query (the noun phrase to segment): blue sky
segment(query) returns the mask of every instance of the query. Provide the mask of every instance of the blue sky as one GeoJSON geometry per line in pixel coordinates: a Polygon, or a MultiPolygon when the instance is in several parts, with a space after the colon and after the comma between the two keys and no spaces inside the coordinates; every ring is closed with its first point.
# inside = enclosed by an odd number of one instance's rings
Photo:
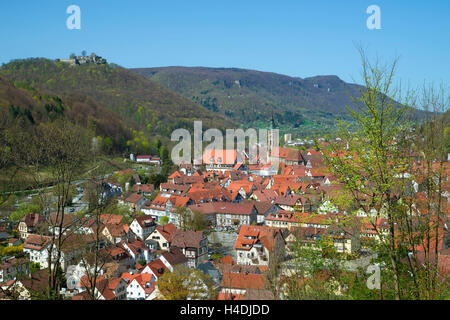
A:
{"type": "Polygon", "coordinates": [[[186,66],[234,67],[268,71],[302,77],[334,74],[347,81],[359,80],[360,62],[355,44],[362,44],[372,56],[377,55],[387,62],[395,56],[401,56],[397,78],[415,85],[420,85],[424,80],[450,83],[450,1],[362,0],[322,0],[318,1],[288,0],[267,1],[242,0],[238,1],[196,0],[143,0],[118,1],[108,0],[19,0],[15,1],[0,1],[0,63],[6,63],[12,59],[32,57],[63,58],[74,52],[78,54],[83,50],[96,53],[124,67],[186,66]],[[66,26],[67,15],[66,8],[73,3],[81,8],[81,30],[69,30],[66,26]],[[367,7],[374,4],[381,8],[381,30],[370,30],[366,28],[367,7]]]}

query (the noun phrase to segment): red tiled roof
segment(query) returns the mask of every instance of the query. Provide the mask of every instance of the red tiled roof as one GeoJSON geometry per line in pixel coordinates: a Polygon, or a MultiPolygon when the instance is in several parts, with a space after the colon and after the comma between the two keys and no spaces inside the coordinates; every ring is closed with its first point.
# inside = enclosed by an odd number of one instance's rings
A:
{"type": "Polygon", "coordinates": [[[252,214],[254,207],[253,203],[245,202],[238,203],[220,202],[215,202],[213,203],[215,210],[216,213],[242,215],[248,215],[252,214]]]}
{"type": "Polygon", "coordinates": [[[249,195],[252,191],[257,189],[257,187],[255,183],[250,181],[243,180],[239,180],[237,181],[233,181],[227,186],[229,187],[225,188],[233,194],[238,193],[241,188],[244,190],[247,195],[249,195]]]}
{"type": "Polygon", "coordinates": [[[142,268],[142,271],[146,267],[150,268],[150,269],[155,276],[155,277],[159,278],[167,269],[167,268],[164,264],[160,259],[155,259],[157,260],[152,261],[142,268]]]}
{"type": "Polygon", "coordinates": [[[275,199],[274,203],[280,205],[293,206],[297,204],[299,202],[301,205],[302,203],[302,198],[300,195],[294,194],[293,195],[283,196],[279,196],[275,199]]]}
{"type": "Polygon", "coordinates": [[[253,246],[253,245],[259,241],[261,241],[264,246],[271,251],[272,246],[272,242],[271,242],[274,238],[275,233],[280,229],[266,226],[254,226],[244,225],[246,226],[241,226],[239,230],[239,234],[234,247],[235,249],[244,250],[250,250],[253,246]],[[265,238],[265,240],[261,239],[265,238]]]}
{"type": "Polygon", "coordinates": [[[135,204],[144,198],[143,197],[143,196],[139,194],[135,193],[132,194],[125,199],[125,201],[131,203],[135,204]]]}
{"type": "Polygon", "coordinates": [[[200,243],[203,238],[203,232],[199,231],[181,230],[175,230],[177,231],[173,232],[172,237],[171,246],[182,248],[197,248],[197,250],[200,246],[200,243]]]}
{"type": "Polygon", "coordinates": [[[235,150],[212,150],[208,149],[204,151],[202,159],[204,164],[223,164],[232,165],[236,163],[237,157],[237,151],[235,150]]]}
{"type": "Polygon", "coordinates": [[[218,295],[217,300],[243,300],[244,295],[240,294],[234,294],[222,292],[221,291],[218,295]]]}
{"type": "Polygon", "coordinates": [[[191,204],[188,208],[192,211],[198,211],[204,214],[204,215],[215,214],[215,207],[213,202],[209,202],[205,203],[200,203],[192,205],[191,204]]]}
{"type": "Polygon", "coordinates": [[[173,178],[178,176],[182,176],[182,174],[178,171],[176,171],[172,173],[168,178],[169,179],[173,179],[173,178]]]}
{"type": "Polygon", "coordinates": [[[164,189],[169,190],[169,192],[173,190],[174,191],[179,191],[181,195],[182,194],[185,194],[190,188],[190,186],[188,185],[183,185],[171,183],[161,183],[160,186],[160,190],[163,191],[164,189]]]}
{"type": "Polygon", "coordinates": [[[111,236],[116,238],[119,237],[124,236],[127,232],[124,225],[109,224],[104,227],[107,229],[111,236]]]}
{"type": "Polygon", "coordinates": [[[169,263],[173,266],[180,264],[186,263],[188,260],[186,257],[179,248],[173,247],[167,252],[164,252],[161,256],[165,258],[168,262],[169,263]]]}
{"type": "Polygon", "coordinates": [[[189,198],[191,199],[195,202],[203,202],[215,200],[220,201],[232,201],[234,198],[230,192],[228,190],[224,189],[213,189],[215,190],[194,191],[189,193],[189,198]]]}
{"type": "Polygon", "coordinates": [[[120,224],[123,218],[123,216],[122,215],[106,214],[101,214],[100,217],[100,221],[105,224],[120,224]]]}
{"type": "Polygon", "coordinates": [[[172,223],[169,223],[163,226],[158,226],[156,229],[166,240],[170,242],[172,240],[172,236],[175,232],[177,230],[176,226],[172,223]]]}
{"type": "Polygon", "coordinates": [[[274,148],[270,156],[275,158],[277,151],[278,153],[278,157],[284,159],[288,161],[300,162],[303,161],[303,157],[300,150],[296,149],[284,148],[274,148]]]}
{"type": "Polygon", "coordinates": [[[154,219],[150,216],[144,215],[145,216],[141,216],[135,217],[135,219],[142,228],[147,228],[155,225],[155,223],[154,219]]]}
{"type": "Polygon", "coordinates": [[[169,196],[171,197],[166,197],[161,194],[158,194],[156,198],[152,201],[148,208],[150,208],[158,210],[165,210],[168,200],[172,205],[174,207],[185,207],[190,200],[190,197],[185,197],[173,195],[169,196]]]}
{"type": "Polygon", "coordinates": [[[260,201],[262,202],[267,201],[273,201],[278,196],[275,190],[268,189],[264,189],[262,190],[257,190],[253,191],[253,195],[255,195],[259,202],[260,201]]]}
{"type": "Polygon", "coordinates": [[[200,176],[186,176],[182,175],[184,176],[177,176],[173,178],[174,183],[177,184],[187,185],[190,184],[201,183],[203,182],[203,178],[200,176]]]}
{"type": "Polygon", "coordinates": [[[24,222],[28,228],[32,227],[36,227],[39,223],[45,221],[44,217],[37,213],[31,213],[29,214],[28,214],[20,220],[22,221],[20,222],[24,222]]]}
{"type": "Polygon", "coordinates": [[[215,260],[215,264],[220,264],[235,265],[236,263],[233,258],[229,255],[227,255],[221,258],[216,261],[215,260]]]}
{"type": "Polygon", "coordinates": [[[50,241],[50,237],[46,236],[38,235],[34,235],[32,234],[27,238],[23,246],[26,249],[42,250],[50,241]]]}
{"type": "Polygon", "coordinates": [[[141,192],[150,193],[154,191],[154,185],[152,184],[141,184],[139,185],[134,185],[132,190],[135,192],[141,192]]]}
{"type": "Polygon", "coordinates": [[[240,289],[264,289],[265,285],[265,276],[262,274],[255,274],[251,273],[247,274],[243,273],[234,273],[228,272],[224,274],[221,283],[221,288],[240,289]]]}

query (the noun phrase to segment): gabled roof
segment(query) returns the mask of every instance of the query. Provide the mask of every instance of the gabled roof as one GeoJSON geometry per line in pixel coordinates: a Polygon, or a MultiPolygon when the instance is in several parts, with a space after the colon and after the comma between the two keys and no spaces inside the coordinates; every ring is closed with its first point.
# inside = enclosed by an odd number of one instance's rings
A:
{"type": "Polygon", "coordinates": [[[146,269],[144,268],[149,268],[154,275],[158,278],[168,269],[160,259],[155,259],[157,260],[152,261],[144,266],[142,269],[141,273],[142,275],[142,271],[146,269]]]}
{"type": "Polygon", "coordinates": [[[204,236],[203,232],[199,231],[181,230],[176,230],[172,235],[172,237],[171,246],[175,247],[184,248],[197,248],[197,250],[200,246],[200,243],[204,236]]]}
{"type": "Polygon", "coordinates": [[[235,294],[224,292],[219,292],[218,295],[217,300],[243,300],[244,295],[240,294],[235,294]]]}
{"type": "Polygon", "coordinates": [[[214,201],[232,201],[234,198],[231,193],[227,190],[223,189],[212,189],[214,190],[194,191],[189,193],[189,198],[193,200],[195,202],[204,202],[216,200],[214,201]]]}
{"type": "Polygon", "coordinates": [[[111,236],[116,238],[119,237],[123,236],[127,234],[127,231],[124,225],[108,224],[104,226],[108,231],[111,236]]]}
{"type": "Polygon", "coordinates": [[[176,226],[172,223],[168,223],[168,224],[161,226],[159,226],[155,229],[169,242],[173,241],[172,240],[172,237],[176,230],[177,230],[176,226]]]}
{"type": "Polygon", "coordinates": [[[31,277],[27,276],[22,277],[20,281],[25,288],[33,293],[41,293],[46,291],[48,287],[48,269],[46,268],[47,269],[42,269],[33,273],[31,277]]]}
{"type": "Polygon", "coordinates": [[[300,150],[296,149],[284,148],[274,148],[270,156],[275,158],[277,151],[278,153],[278,157],[284,159],[288,161],[299,162],[303,162],[304,160],[300,150]]]}
{"type": "Polygon", "coordinates": [[[21,222],[25,223],[27,227],[27,228],[31,228],[35,227],[40,223],[44,222],[45,221],[44,217],[37,213],[31,213],[29,214],[28,214],[24,217],[21,220],[21,222]]]}
{"type": "Polygon", "coordinates": [[[184,194],[189,191],[190,187],[189,185],[176,184],[172,183],[161,183],[160,185],[160,189],[161,191],[165,190],[172,191],[180,192],[180,194],[184,194]]]}
{"type": "Polygon", "coordinates": [[[122,215],[108,214],[101,214],[100,217],[100,221],[104,224],[120,224],[123,218],[123,216],[122,215]]]}
{"type": "Polygon", "coordinates": [[[174,266],[180,264],[186,263],[188,260],[185,256],[180,249],[175,247],[176,248],[169,248],[171,249],[167,252],[162,253],[161,256],[165,258],[171,266],[174,266]]]}
{"type": "Polygon", "coordinates": [[[183,176],[179,171],[176,171],[172,173],[168,178],[168,179],[172,179],[176,177],[183,176]]]}
{"type": "Polygon", "coordinates": [[[214,202],[213,205],[214,205],[215,213],[220,214],[245,215],[249,215],[253,213],[254,205],[253,203],[245,202],[238,203],[224,202],[214,202]]]}
{"type": "Polygon", "coordinates": [[[155,289],[155,280],[153,274],[149,273],[138,273],[134,274],[128,273],[123,273],[120,278],[127,282],[127,286],[130,286],[133,282],[137,283],[145,292],[147,296],[148,295],[155,289]]]}
{"type": "Polygon", "coordinates": [[[290,229],[290,234],[291,234],[297,239],[303,241],[313,241],[322,237],[326,232],[326,228],[308,227],[296,227],[290,229]]]}
{"type": "Polygon", "coordinates": [[[149,274],[140,274],[140,275],[134,278],[134,279],[144,290],[146,295],[150,295],[155,289],[156,285],[156,282],[153,275],[149,274]]]}
{"type": "Polygon", "coordinates": [[[135,192],[140,193],[138,192],[150,193],[154,191],[154,189],[155,189],[153,184],[141,184],[137,185],[137,184],[133,186],[132,190],[135,192]]]}
{"type": "Polygon", "coordinates": [[[263,189],[261,190],[257,190],[253,191],[253,195],[257,198],[257,200],[261,202],[265,202],[269,201],[270,202],[274,200],[275,200],[278,195],[275,190],[267,189],[263,189]]]}
{"type": "Polygon", "coordinates": [[[141,253],[142,252],[147,251],[150,249],[145,245],[144,241],[138,240],[127,240],[129,241],[122,240],[120,243],[121,246],[126,250],[127,247],[134,255],[137,255],[141,253]]]}
{"type": "Polygon", "coordinates": [[[236,263],[232,257],[233,256],[227,255],[219,259],[214,262],[216,265],[218,264],[235,265],[236,263]]]}
{"type": "Polygon", "coordinates": [[[173,207],[185,207],[190,200],[190,197],[180,196],[175,195],[165,196],[162,194],[158,194],[157,196],[151,203],[147,202],[144,208],[147,207],[152,209],[161,210],[165,210],[168,202],[169,200],[172,206],[173,207]]]}
{"type": "Polygon", "coordinates": [[[107,253],[108,254],[112,257],[116,257],[122,255],[129,256],[128,252],[124,248],[116,246],[117,247],[106,248],[104,249],[107,253]]]}
{"type": "Polygon", "coordinates": [[[66,213],[64,214],[55,212],[50,215],[49,222],[50,225],[55,227],[59,227],[62,221],[62,227],[65,228],[69,228],[73,227],[78,226],[82,223],[82,219],[75,214],[70,214],[66,213]]]}
{"type": "Polygon", "coordinates": [[[139,216],[134,218],[139,225],[143,228],[147,228],[152,227],[155,225],[155,221],[154,220],[151,216],[145,215],[143,216],[139,216]]]}
{"type": "Polygon", "coordinates": [[[272,242],[275,238],[275,236],[279,229],[266,226],[254,226],[246,225],[240,227],[238,237],[235,244],[234,248],[240,250],[250,250],[256,243],[261,242],[269,251],[274,247],[272,242]]]}
{"type": "MultiPolygon", "coordinates": [[[[99,293],[107,300],[113,300],[117,298],[114,292],[117,288],[123,279],[119,278],[111,278],[107,279],[100,275],[96,280],[95,286],[99,293]]],[[[84,293],[86,294],[78,294],[72,297],[72,300],[86,300],[91,299],[85,290],[84,293]]],[[[81,278],[80,283],[80,287],[86,287],[91,288],[91,283],[88,279],[86,275],[81,278]]]]}
{"type": "Polygon", "coordinates": [[[238,193],[241,189],[242,188],[246,194],[247,195],[251,195],[252,191],[258,189],[255,183],[247,180],[236,180],[238,181],[233,181],[225,188],[233,194],[238,193]]]}
{"type": "Polygon", "coordinates": [[[192,205],[191,204],[188,208],[192,211],[198,211],[205,215],[215,214],[216,212],[214,204],[215,203],[209,202],[205,203],[200,203],[192,205]]]}
{"type": "Polygon", "coordinates": [[[294,206],[295,205],[299,202],[302,203],[301,198],[303,198],[299,195],[295,194],[291,195],[283,196],[279,196],[275,199],[274,203],[278,205],[294,206]]]}
{"type": "Polygon", "coordinates": [[[275,298],[273,292],[269,290],[263,289],[248,289],[242,299],[243,300],[274,300],[275,298]]]}
{"type": "Polygon", "coordinates": [[[265,289],[265,276],[262,274],[257,274],[247,273],[249,274],[241,273],[233,273],[229,272],[224,274],[221,283],[221,288],[242,289],[265,289]]]}
{"type": "Polygon", "coordinates": [[[47,246],[51,240],[50,237],[41,235],[35,235],[33,234],[28,237],[23,245],[23,249],[41,250],[47,246]]]}
{"type": "Polygon", "coordinates": [[[273,205],[270,201],[258,201],[248,200],[244,200],[243,204],[244,203],[252,203],[255,208],[258,215],[265,215],[270,209],[274,207],[274,203],[273,205]]]}
{"type": "Polygon", "coordinates": [[[125,202],[127,202],[135,204],[142,200],[144,197],[141,195],[136,193],[132,193],[132,194],[128,196],[125,200],[125,202]]]}
{"type": "Polygon", "coordinates": [[[173,178],[173,180],[175,184],[190,185],[197,183],[201,183],[204,182],[203,178],[200,176],[187,176],[183,175],[181,176],[177,176],[173,178]]]}
{"type": "Polygon", "coordinates": [[[202,159],[204,164],[220,164],[233,165],[236,163],[237,157],[237,151],[235,150],[224,150],[206,149],[203,154],[203,155],[202,159]]]}

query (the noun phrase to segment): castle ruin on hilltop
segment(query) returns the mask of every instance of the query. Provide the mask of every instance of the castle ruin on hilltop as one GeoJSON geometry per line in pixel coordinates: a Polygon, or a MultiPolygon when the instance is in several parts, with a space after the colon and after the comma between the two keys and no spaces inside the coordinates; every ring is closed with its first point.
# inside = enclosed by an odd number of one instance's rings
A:
{"type": "Polygon", "coordinates": [[[94,64],[99,65],[108,63],[106,62],[108,61],[100,56],[98,56],[94,53],[90,54],[92,55],[86,56],[73,56],[69,59],[56,59],[57,62],[61,62],[68,63],[72,66],[78,65],[89,64],[94,64]]]}

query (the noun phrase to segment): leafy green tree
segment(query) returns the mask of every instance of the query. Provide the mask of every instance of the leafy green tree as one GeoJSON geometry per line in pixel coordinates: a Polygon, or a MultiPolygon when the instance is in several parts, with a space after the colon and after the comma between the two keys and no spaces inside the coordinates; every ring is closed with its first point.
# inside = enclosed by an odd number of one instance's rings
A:
{"type": "Polygon", "coordinates": [[[175,267],[173,272],[166,271],[158,280],[157,284],[157,288],[160,293],[158,299],[163,300],[210,300],[215,299],[216,295],[213,283],[208,275],[197,269],[193,270],[185,266],[180,266],[175,267]]]}
{"type": "Polygon", "coordinates": [[[164,225],[168,223],[169,222],[169,218],[167,216],[163,216],[163,218],[162,216],[159,222],[159,224],[163,226],[164,225]]]}
{"type": "Polygon", "coordinates": [[[177,217],[178,223],[179,228],[183,230],[187,230],[189,228],[191,217],[191,212],[188,208],[184,207],[178,207],[175,209],[175,213],[177,217]]]}
{"type": "Polygon", "coordinates": [[[411,123],[411,105],[408,101],[414,101],[414,96],[402,96],[399,89],[393,87],[394,77],[397,61],[388,67],[370,63],[362,51],[364,89],[360,90],[361,96],[353,101],[358,108],[349,110],[353,123],[339,121],[339,136],[343,142],[330,144],[325,155],[329,170],[336,177],[350,196],[350,201],[354,208],[351,213],[363,212],[370,218],[366,219],[376,233],[377,240],[368,248],[379,255],[380,262],[384,265],[382,273],[383,298],[404,299],[429,299],[441,292],[437,285],[437,258],[432,263],[430,256],[433,251],[437,257],[439,222],[443,209],[441,205],[442,169],[443,158],[442,154],[443,134],[442,126],[437,126],[427,134],[417,137],[419,141],[414,141],[416,136],[411,123]],[[411,187],[418,179],[434,183],[426,183],[425,201],[418,199],[411,187]],[[416,266],[416,253],[418,245],[425,248],[425,267],[416,266]],[[422,154],[425,161],[418,171],[411,154],[422,154]],[[432,164],[437,158],[440,169],[433,172],[432,164]],[[425,215],[417,214],[414,208],[421,208],[425,215]],[[375,215],[370,211],[376,209],[375,215]]]}
{"type": "Polygon", "coordinates": [[[35,272],[39,271],[41,268],[40,264],[37,262],[30,262],[29,269],[30,267],[30,273],[33,274],[35,272]]]}
{"type": "Polygon", "coordinates": [[[110,154],[112,152],[113,144],[113,140],[111,138],[107,137],[103,139],[102,144],[102,149],[105,154],[110,154]]]}
{"type": "Polygon", "coordinates": [[[0,247],[0,256],[14,256],[22,252],[23,252],[23,246],[21,245],[17,246],[0,247]]]}
{"type": "Polygon", "coordinates": [[[190,217],[188,222],[187,227],[188,230],[199,231],[204,231],[208,225],[208,222],[203,213],[197,210],[192,210],[192,213],[190,217]]]}
{"type": "Polygon", "coordinates": [[[29,214],[34,213],[41,213],[43,208],[42,209],[42,205],[35,203],[22,203],[17,210],[13,212],[10,216],[10,219],[15,222],[19,222],[22,218],[29,214]]]}

